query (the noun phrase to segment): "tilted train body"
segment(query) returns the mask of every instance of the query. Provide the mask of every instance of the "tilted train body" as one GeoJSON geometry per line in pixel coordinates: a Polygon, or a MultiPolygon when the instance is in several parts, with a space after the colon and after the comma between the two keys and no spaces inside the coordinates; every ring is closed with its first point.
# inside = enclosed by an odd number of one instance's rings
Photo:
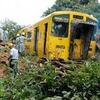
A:
{"type": "Polygon", "coordinates": [[[49,15],[30,27],[24,28],[23,31],[25,34],[26,39],[25,42],[26,50],[29,52],[37,54],[40,58],[42,57],[46,57],[50,59],[58,59],[60,58],[66,60],[70,59],[72,60],[85,59],[89,56],[93,56],[95,54],[96,42],[93,40],[92,39],[96,31],[97,20],[93,16],[86,14],[77,12],[69,11],[57,11],[59,12],[55,12],[49,15]]]}

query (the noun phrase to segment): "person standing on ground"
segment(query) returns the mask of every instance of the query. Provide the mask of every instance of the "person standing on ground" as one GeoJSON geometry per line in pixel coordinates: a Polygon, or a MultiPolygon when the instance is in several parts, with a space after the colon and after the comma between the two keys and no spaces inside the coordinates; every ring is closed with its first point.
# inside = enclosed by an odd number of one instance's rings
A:
{"type": "Polygon", "coordinates": [[[10,50],[10,54],[8,59],[9,61],[9,67],[13,69],[13,73],[14,77],[15,78],[18,73],[18,58],[19,56],[18,51],[15,47],[15,44],[10,43],[9,46],[10,50]]]}

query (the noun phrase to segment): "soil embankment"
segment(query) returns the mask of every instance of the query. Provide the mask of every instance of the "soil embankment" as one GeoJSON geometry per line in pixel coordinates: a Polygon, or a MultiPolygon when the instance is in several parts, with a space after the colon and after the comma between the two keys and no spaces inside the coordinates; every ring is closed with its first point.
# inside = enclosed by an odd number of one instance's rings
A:
{"type": "Polygon", "coordinates": [[[8,60],[9,54],[9,50],[6,44],[2,43],[0,43],[0,77],[5,76],[3,75],[7,74],[8,66],[8,60]]]}

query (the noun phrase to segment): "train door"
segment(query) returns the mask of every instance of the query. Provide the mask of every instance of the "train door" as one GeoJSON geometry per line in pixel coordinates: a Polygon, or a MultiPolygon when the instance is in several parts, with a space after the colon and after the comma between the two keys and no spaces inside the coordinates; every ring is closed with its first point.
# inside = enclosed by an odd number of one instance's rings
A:
{"type": "Polygon", "coordinates": [[[43,54],[46,55],[46,48],[47,36],[48,24],[47,22],[45,25],[45,26],[44,39],[44,43],[43,54]]]}
{"type": "Polygon", "coordinates": [[[39,28],[37,26],[34,31],[34,50],[37,55],[38,51],[37,53],[38,50],[38,38],[39,28]]]}
{"type": "Polygon", "coordinates": [[[27,31],[26,34],[26,38],[27,38],[25,42],[25,45],[26,53],[29,53],[31,51],[31,47],[32,35],[31,31],[27,31]]]}
{"type": "Polygon", "coordinates": [[[81,47],[82,49],[81,45],[82,46],[80,38],[81,36],[82,31],[81,28],[82,30],[81,26],[78,26],[78,23],[72,23],[71,28],[71,36],[70,49],[70,56],[69,54],[70,59],[74,60],[75,59],[79,59],[81,54],[81,47]]]}
{"type": "Polygon", "coordinates": [[[81,24],[83,25],[82,30],[83,28],[83,34],[81,40],[82,38],[82,50],[81,57],[82,59],[86,59],[89,55],[89,52],[93,54],[93,51],[92,51],[94,47],[91,47],[91,44],[92,38],[95,33],[95,30],[94,32],[96,25],[90,24],[81,24]]]}
{"type": "Polygon", "coordinates": [[[72,33],[71,31],[72,36],[71,37],[72,45],[72,49],[70,54],[72,55],[70,56],[72,60],[73,59],[86,59],[87,58],[90,45],[92,34],[93,36],[94,26],[89,24],[83,23],[76,23],[78,24],[74,23],[73,22],[72,29],[72,33]]]}

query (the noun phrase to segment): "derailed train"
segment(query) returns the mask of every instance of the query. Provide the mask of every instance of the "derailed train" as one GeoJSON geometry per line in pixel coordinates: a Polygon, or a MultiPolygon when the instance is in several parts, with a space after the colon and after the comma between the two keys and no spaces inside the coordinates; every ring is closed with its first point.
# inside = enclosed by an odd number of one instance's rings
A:
{"type": "Polygon", "coordinates": [[[87,57],[90,57],[94,55],[95,53],[96,43],[94,39],[94,35],[96,32],[97,23],[97,19],[94,17],[90,15],[83,13],[71,11],[58,11],[49,15],[30,27],[26,27],[20,30],[19,34],[23,32],[25,33],[26,40],[25,41],[25,47],[27,52],[30,53],[37,54],[40,58],[45,57],[49,58],[50,59],[58,59],[60,58],[66,60],[70,59],[72,60],[87,59],[87,57]]]}

